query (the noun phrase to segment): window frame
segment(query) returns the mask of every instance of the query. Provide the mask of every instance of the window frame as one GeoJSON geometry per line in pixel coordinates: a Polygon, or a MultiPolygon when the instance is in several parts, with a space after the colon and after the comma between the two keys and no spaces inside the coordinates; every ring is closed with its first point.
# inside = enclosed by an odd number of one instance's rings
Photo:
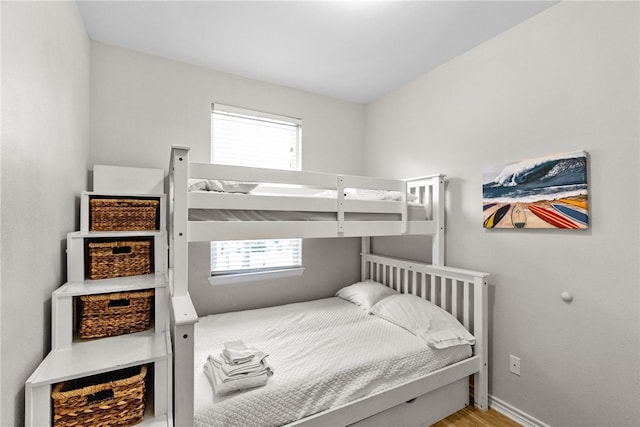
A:
{"type": "MultiPolygon", "coordinates": [[[[305,269],[302,264],[303,239],[276,239],[279,240],[299,241],[299,264],[291,264],[284,266],[275,266],[256,269],[252,268],[228,271],[214,271],[211,260],[213,256],[213,244],[216,242],[211,242],[209,254],[210,262],[210,272],[209,281],[211,285],[229,285],[238,283],[282,278],[302,275],[305,269]]],[[[210,162],[218,164],[225,164],[214,161],[214,141],[213,116],[216,111],[221,111],[233,114],[244,116],[252,119],[282,122],[293,124],[296,126],[297,134],[296,168],[291,170],[301,170],[302,150],[302,120],[295,118],[244,108],[237,107],[219,103],[211,103],[211,126],[210,133],[211,137],[210,148],[210,162]]],[[[275,239],[257,239],[253,241],[271,240],[275,239]]]]}

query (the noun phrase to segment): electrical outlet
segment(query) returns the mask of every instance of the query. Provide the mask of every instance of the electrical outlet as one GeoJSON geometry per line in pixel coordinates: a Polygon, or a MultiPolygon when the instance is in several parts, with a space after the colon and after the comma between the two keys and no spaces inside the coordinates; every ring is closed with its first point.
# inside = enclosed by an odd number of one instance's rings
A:
{"type": "Polygon", "coordinates": [[[509,368],[510,372],[520,376],[521,368],[521,360],[520,358],[513,355],[510,355],[509,362],[510,363],[509,368]]]}

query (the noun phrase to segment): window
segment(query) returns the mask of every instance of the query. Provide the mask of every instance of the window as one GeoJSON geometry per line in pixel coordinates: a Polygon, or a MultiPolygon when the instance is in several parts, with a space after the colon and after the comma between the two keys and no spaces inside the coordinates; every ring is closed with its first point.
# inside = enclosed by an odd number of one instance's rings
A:
{"type": "Polygon", "coordinates": [[[211,162],[233,165],[293,170],[300,170],[300,145],[301,121],[296,119],[288,118],[215,104],[212,109],[211,123],[212,139],[211,162]]]}
{"type": "MultiPolygon", "coordinates": [[[[212,163],[280,169],[300,170],[301,120],[217,104],[213,104],[211,118],[211,159],[212,163]]],[[[211,242],[211,266],[212,276],[278,271],[301,266],[302,239],[278,239],[272,240],[237,241],[211,242]]]]}

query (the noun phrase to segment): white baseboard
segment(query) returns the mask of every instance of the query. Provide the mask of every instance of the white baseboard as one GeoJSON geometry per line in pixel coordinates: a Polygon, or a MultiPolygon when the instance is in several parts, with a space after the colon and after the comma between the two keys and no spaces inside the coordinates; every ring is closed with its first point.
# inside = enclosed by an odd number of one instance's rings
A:
{"type": "Polygon", "coordinates": [[[525,427],[550,427],[549,425],[516,408],[509,404],[493,396],[489,396],[489,406],[502,414],[525,427]]]}

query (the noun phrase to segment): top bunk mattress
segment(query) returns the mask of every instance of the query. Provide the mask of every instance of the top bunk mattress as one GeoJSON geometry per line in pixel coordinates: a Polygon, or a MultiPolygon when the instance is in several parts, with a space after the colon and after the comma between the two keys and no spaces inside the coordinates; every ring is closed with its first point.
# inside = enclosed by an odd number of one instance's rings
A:
{"type": "Polygon", "coordinates": [[[407,331],[368,313],[359,307],[338,297],[324,299],[275,307],[207,316],[195,324],[194,364],[195,388],[195,405],[194,425],[199,426],[272,426],[283,425],[322,411],[418,378],[428,373],[470,357],[472,349],[467,344],[439,350],[431,348],[407,331]],[[267,361],[273,367],[274,373],[265,386],[216,397],[202,369],[209,354],[219,353],[225,342],[240,340],[269,354],[267,361]]]}
{"type": "MultiPolygon", "coordinates": [[[[337,214],[333,212],[298,211],[264,210],[211,209],[210,209],[189,209],[189,221],[337,221],[337,214]]],[[[345,215],[345,221],[397,221],[401,220],[401,215],[392,213],[355,213],[347,212],[345,215]]],[[[427,220],[427,215],[424,206],[412,204],[408,206],[407,215],[409,221],[422,221],[427,220]]]]}

